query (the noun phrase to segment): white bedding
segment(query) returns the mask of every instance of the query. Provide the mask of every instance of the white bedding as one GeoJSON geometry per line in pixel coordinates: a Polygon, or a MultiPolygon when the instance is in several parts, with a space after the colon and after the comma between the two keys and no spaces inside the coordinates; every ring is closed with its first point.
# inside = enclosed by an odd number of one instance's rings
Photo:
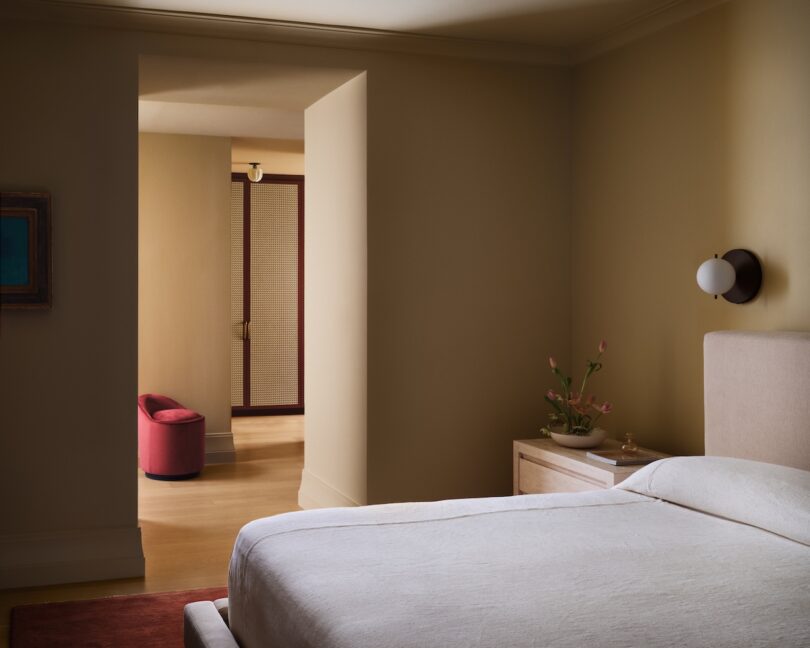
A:
{"type": "MultiPolygon", "coordinates": [[[[810,547],[765,529],[656,499],[655,481],[643,478],[655,465],[636,473],[647,496],[618,488],[606,491],[305,511],[255,521],[246,526],[238,536],[231,564],[229,594],[231,630],[243,648],[446,648],[495,647],[810,646],[810,547]]],[[[807,512],[810,502],[791,503],[807,512]]]]}

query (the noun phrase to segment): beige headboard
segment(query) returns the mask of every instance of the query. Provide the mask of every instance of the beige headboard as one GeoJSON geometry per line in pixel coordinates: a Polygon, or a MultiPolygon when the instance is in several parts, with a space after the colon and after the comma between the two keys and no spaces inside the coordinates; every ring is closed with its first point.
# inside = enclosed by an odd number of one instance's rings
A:
{"type": "Polygon", "coordinates": [[[727,456],[752,459],[810,470],[810,332],[767,332],[721,331],[707,334],[704,341],[705,449],[707,455],[727,456]]]}

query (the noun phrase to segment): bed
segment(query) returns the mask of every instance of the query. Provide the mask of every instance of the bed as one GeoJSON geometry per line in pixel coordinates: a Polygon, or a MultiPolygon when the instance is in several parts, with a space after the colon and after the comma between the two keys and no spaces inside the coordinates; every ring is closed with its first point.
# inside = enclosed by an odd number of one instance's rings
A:
{"type": "Polygon", "coordinates": [[[394,648],[644,646],[810,646],[810,333],[717,332],[706,335],[704,346],[704,378],[707,456],[667,458],[643,468],[617,487],[603,491],[302,511],[254,521],[240,531],[231,559],[228,600],[194,603],[186,607],[186,645],[190,648],[394,648]]]}

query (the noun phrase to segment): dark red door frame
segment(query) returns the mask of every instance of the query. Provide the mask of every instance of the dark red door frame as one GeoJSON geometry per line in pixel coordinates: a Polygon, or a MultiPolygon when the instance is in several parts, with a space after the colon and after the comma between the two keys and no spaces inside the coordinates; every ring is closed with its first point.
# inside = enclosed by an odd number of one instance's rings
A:
{"type": "MultiPolygon", "coordinates": [[[[298,376],[297,403],[267,406],[251,406],[250,401],[250,341],[249,337],[243,341],[243,406],[232,406],[232,416],[304,414],[304,176],[296,175],[265,174],[260,182],[264,183],[297,185],[298,199],[297,227],[298,231],[298,251],[297,268],[298,282],[297,295],[298,317],[297,335],[298,341],[298,376]]],[[[251,184],[246,173],[232,173],[232,181],[243,183],[243,321],[250,322],[251,309],[250,298],[250,217],[250,190],[251,184]]]]}

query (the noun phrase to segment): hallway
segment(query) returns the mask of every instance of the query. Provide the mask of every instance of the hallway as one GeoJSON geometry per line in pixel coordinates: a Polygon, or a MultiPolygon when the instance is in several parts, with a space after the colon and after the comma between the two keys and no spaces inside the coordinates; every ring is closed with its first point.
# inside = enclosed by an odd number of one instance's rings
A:
{"type": "Polygon", "coordinates": [[[240,528],[250,520],[299,509],[297,499],[303,465],[304,416],[274,416],[270,417],[238,417],[231,419],[237,459],[235,463],[206,466],[200,478],[178,482],[164,482],[147,479],[139,470],[139,516],[146,559],[146,591],[163,591],[224,585],[227,577],[227,565],[235,538],[240,528]]]}

